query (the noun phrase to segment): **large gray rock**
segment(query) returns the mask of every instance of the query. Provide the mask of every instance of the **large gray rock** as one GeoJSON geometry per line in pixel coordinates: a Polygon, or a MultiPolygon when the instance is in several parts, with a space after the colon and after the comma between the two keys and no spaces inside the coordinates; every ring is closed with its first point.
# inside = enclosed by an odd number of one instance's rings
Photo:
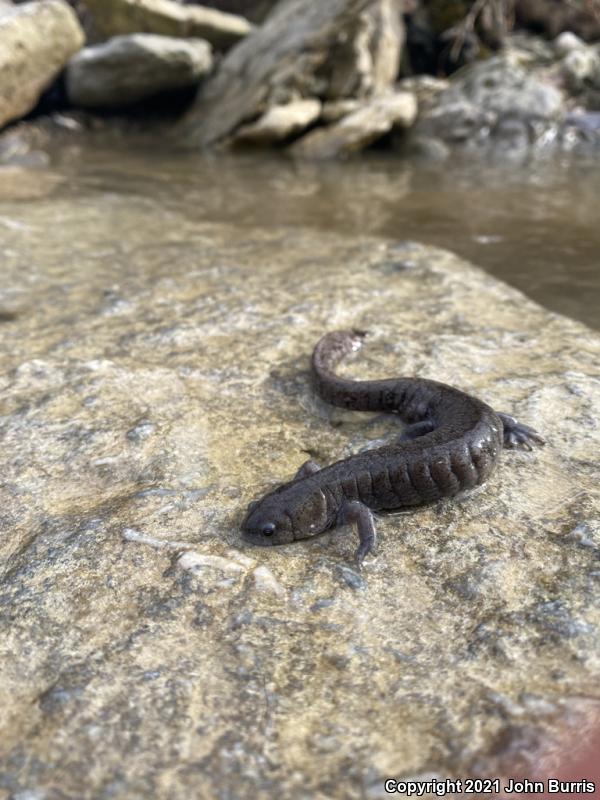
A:
{"type": "Polygon", "coordinates": [[[181,39],[150,34],[133,34],[115,37],[103,44],[83,49],[72,58],[67,67],[66,80],[68,96],[73,105],[85,107],[126,105],[146,98],[165,90],[181,88],[195,84],[210,71],[212,64],[211,47],[206,41],[198,39],[181,39]]]}
{"type": "Polygon", "coordinates": [[[8,14],[0,15],[0,127],[26,114],[35,106],[43,90],[49,86],[73,54],[83,46],[84,34],[75,14],[64,0],[40,0],[16,8],[8,14]]]}
{"type": "Polygon", "coordinates": [[[172,0],[85,0],[85,4],[92,13],[95,26],[106,36],[143,32],[168,36],[200,38],[205,39],[218,49],[227,49],[248,35],[253,29],[252,24],[245,18],[201,6],[184,6],[172,0]]]}
{"type": "Polygon", "coordinates": [[[345,116],[341,120],[330,125],[310,132],[292,146],[293,155],[306,158],[323,159],[343,157],[365,148],[395,128],[409,128],[413,123],[417,114],[417,102],[414,94],[407,92],[398,92],[376,97],[365,102],[355,111],[345,116]]]}
{"type": "Polygon", "coordinates": [[[599,503],[600,337],[585,327],[549,312],[451,254],[433,248],[309,230],[259,230],[207,223],[167,202],[161,176],[156,191],[118,193],[93,186],[79,203],[70,187],[30,203],[0,203],[4,259],[0,303],[9,289],[11,304],[0,325],[2,468],[0,531],[0,626],[1,790],[7,797],[75,800],[229,798],[384,798],[383,778],[524,774],[532,778],[542,763],[552,775],[556,757],[572,758],[574,739],[586,741],[600,678],[599,503]],[[410,514],[381,517],[379,554],[358,575],[353,566],[355,535],[346,528],[283,548],[254,548],[241,542],[238,527],[248,501],[293,473],[309,455],[326,464],[399,431],[395,421],[330,409],[314,397],[308,376],[308,353],[325,330],[354,326],[371,331],[364,352],[344,368],[353,376],[416,374],[456,384],[543,431],[549,444],[533,452],[505,452],[491,480],[471,494],[410,514]]]}
{"type": "Polygon", "coordinates": [[[464,68],[451,80],[449,88],[435,96],[430,103],[424,106],[414,130],[416,136],[434,137],[453,143],[487,143],[496,129],[501,130],[508,120],[525,131],[527,144],[542,141],[549,135],[554,138],[567,112],[566,96],[542,73],[521,64],[521,54],[509,51],[504,54],[464,68]]]}
{"type": "Polygon", "coordinates": [[[273,105],[281,105],[299,97],[318,97],[333,100],[342,97],[358,97],[380,92],[389,87],[396,76],[403,34],[397,3],[390,0],[331,0],[327,3],[283,0],[260,28],[226,56],[216,73],[205,85],[182,130],[182,136],[192,144],[211,145],[232,135],[240,124],[251,121],[273,105]]]}

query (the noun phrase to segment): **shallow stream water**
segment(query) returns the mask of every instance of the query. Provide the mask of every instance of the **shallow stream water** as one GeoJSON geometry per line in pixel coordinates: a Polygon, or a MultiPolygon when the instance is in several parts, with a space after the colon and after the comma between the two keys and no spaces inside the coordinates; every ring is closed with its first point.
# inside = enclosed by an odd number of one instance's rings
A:
{"type": "MultiPolygon", "coordinates": [[[[399,239],[412,239],[449,248],[517,287],[548,308],[600,328],[600,161],[555,158],[530,164],[491,165],[474,162],[422,165],[376,154],[348,163],[295,163],[283,158],[259,154],[205,156],[144,147],[118,147],[93,141],[51,152],[49,165],[0,167],[0,247],[3,229],[27,223],[28,204],[50,204],[55,200],[92,203],[97,195],[99,214],[106,205],[107,195],[130,196],[163,206],[167,216],[174,211],[192,220],[234,222],[242,226],[302,225],[339,232],[361,232],[399,239]]],[[[92,231],[72,230],[64,217],[65,234],[81,244],[92,231]]]]}

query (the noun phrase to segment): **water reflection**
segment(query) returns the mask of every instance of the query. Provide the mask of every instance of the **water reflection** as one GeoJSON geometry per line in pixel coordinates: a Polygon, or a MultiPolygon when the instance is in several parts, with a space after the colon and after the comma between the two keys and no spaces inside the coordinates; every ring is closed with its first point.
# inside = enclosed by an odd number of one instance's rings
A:
{"type": "Polygon", "coordinates": [[[171,212],[184,213],[189,220],[233,221],[242,226],[305,225],[327,230],[367,233],[400,239],[415,239],[452,249],[516,286],[546,306],[600,328],[600,226],[598,222],[598,198],[600,194],[600,162],[550,159],[518,167],[465,162],[427,166],[377,154],[349,163],[295,163],[282,157],[257,155],[215,156],[161,152],[142,148],[123,150],[96,144],[64,148],[53,155],[51,169],[24,170],[21,182],[11,172],[10,181],[16,189],[11,196],[5,180],[0,196],[3,214],[11,218],[9,198],[18,203],[51,194],[79,198],[97,193],[141,196],[171,212]]]}

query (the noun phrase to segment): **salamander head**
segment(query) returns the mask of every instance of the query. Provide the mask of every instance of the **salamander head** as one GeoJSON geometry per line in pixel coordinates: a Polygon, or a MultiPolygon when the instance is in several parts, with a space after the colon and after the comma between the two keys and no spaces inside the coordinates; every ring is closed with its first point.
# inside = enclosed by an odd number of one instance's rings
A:
{"type": "Polygon", "coordinates": [[[321,491],[308,490],[303,481],[285,484],[256,502],[251,503],[241,527],[243,538],[253,544],[264,546],[283,544],[310,537],[323,531],[331,524],[324,495],[321,491]]]}
{"type": "Polygon", "coordinates": [[[262,501],[249,503],[247,514],[242,525],[242,534],[244,539],[256,545],[267,546],[288,543],[294,541],[294,537],[291,518],[284,510],[277,497],[269,494],[262,501]]]}

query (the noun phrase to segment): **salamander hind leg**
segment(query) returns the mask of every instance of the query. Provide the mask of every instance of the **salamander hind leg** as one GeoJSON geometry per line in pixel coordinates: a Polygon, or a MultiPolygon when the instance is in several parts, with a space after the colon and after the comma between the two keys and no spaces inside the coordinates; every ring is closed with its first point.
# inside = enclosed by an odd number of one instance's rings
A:
{"type": "Polygon", "coordinates": [[[359,569],[361,568],[364,559],[370,552],[375,552],[377,539],[375,525],[373,515],[370,509],[364,504],[356,500],[347,502],[342,506],[338,520],[339,524],[344,524],[346,523],[355,524],[358,532],[360,544],[355,554],[356,562],[359,569]]]}
{"type": "Polygon", "coordinates": [[[536,431],[532,428],[519,422],[511,416],[507,414],[497,412],[497,416],[502,420],[504,431],[504,446],[507,448],[515,448],[521,445],[527,449],[532,450],[532,443],[540,445],[544,445],[546,440],[536,431]]]}
{"type": "Polygon", "coordinates": [[[405,441],[412,440],[431,432],[435,427],[434,421],[430,419],[426,419],[412,424],[406,427],[399,438],[399,441],[405,441]]]}

